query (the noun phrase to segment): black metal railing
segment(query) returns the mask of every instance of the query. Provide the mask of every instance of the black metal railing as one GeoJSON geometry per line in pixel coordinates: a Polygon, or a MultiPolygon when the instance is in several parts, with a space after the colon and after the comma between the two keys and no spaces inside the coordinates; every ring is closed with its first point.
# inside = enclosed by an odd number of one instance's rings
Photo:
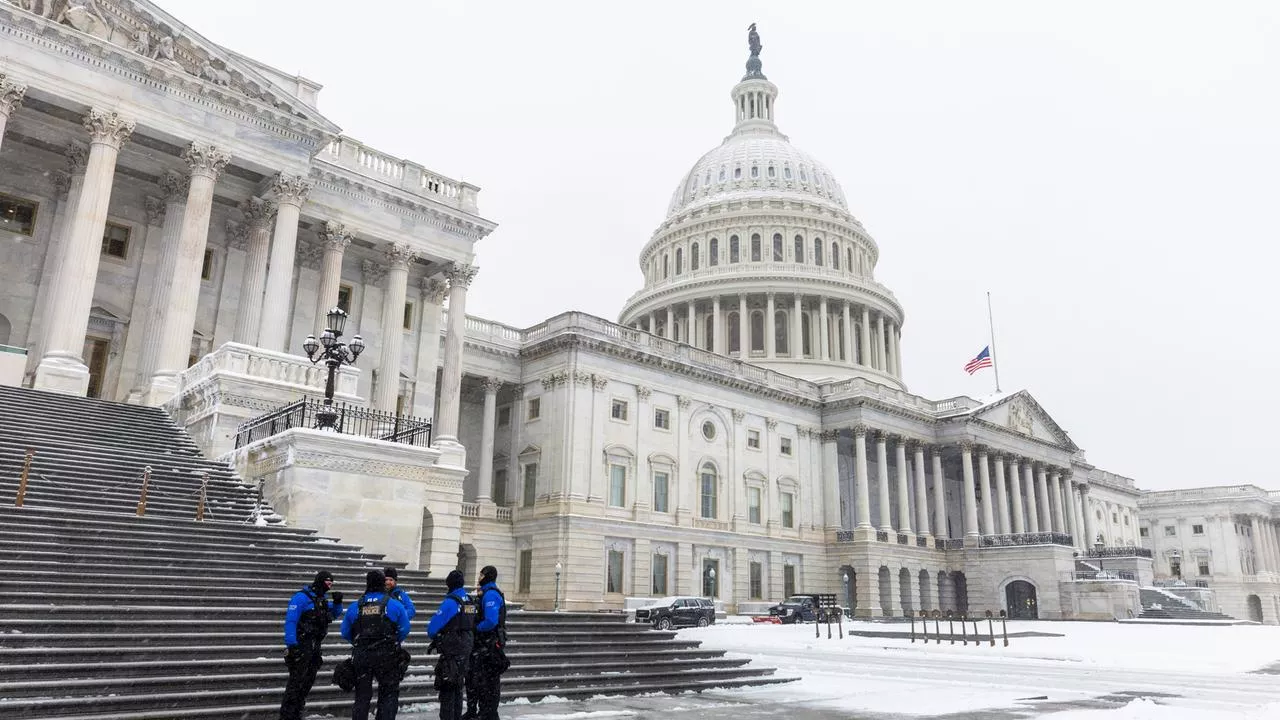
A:
{"type": "Polygon", "coordinates": [[[1122,546],[1120,547],[1105,547],[1099,550],[1095,548],[1087,550],[1087,557],[1094,558],[1127,558],[1132,557],[1153,558],[1153,551],[1147,548],[1132,546],[1122,546]]]}
{"type": "MultiPolygon", "coordinates": [[[[339,403],[335,403],[331,408],[338,415],[334,430],[343,434],[423,447],[429,446],[431,441],[432,423],[428,420],[339,403]]],[[[237,429],[235,448],[240,448],[291,429],[314,429],[317,425],[317,414],[327,407],[320,399],[304,398],[265,415],[242,423],[237,429]]]]}
{"type": "Polygon", "coordinates": [[[916,546],[922,548],[928,548],[929,544],[927,538],[923,537],[916,537],[916,546]]]}
{"type": "Polygon", "coordinates": [[[837,542],[853,542],[854,538],[854,531],[850,530],[840,530],[836,532],[837,542]]]}
{"type": "Polygon", "coordinates": [[[1072,580],[1119,580],[1124,581],[1137,582],[1137,574],[1131,571],[1119,570],[1115,571],[1109,570],[1101,571],[1077,571],[1070,573],[1072,580]]]}
{"type": "Polygon", "coordinates": [[[943,541],[945,550],[963,549],[965,547],[963,538],[955,538],[953,539],[946,539],[943,541]]]}
{"type": "Polygon", "coordinates": [[[987,535],[981,536],[980,547],[1002,547],[1032,545],[1042,545],[1049,544],[1073,547],[1073,537],[1069,534],[1048,532],[1050,533],[1026,533],[987,535]]]}
{"type": "Polygon", "coordinates": [[[889,542],[889,533],[886,531],[876,531],[876,540],[879,542],[889,542]]]}
{"type": "Polygon", "coordinates": [[[904,533],[897,533],[897,543],[900,545],[910,545],[910,539],[908,535],[904,533]]]}
{"type": "Polygon", "coordinates": [[[943,550],[947,549],[946,538],[936,538],[934,542],[935,548],[939,550],[943,550]]]}

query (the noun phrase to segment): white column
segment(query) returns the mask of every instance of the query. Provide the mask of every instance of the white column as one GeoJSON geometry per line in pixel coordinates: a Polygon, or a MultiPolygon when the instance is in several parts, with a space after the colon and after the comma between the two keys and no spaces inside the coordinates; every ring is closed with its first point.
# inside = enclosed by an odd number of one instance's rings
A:
{"type": "Polygon", "coordinates": [[[1017,459],[1011,456],[1008,460],[1008,478],[1010,482],[1010,496],[1013,514],[1012,525],[1014,534],[1019,534],[1026,532],[1026,525],[1024,519],[1024,508],[1022,482],[1017,459]]]}
{"type": "Polygon", "coordinates": [[[908,469],[906,454],[906,440],[900,437],[895,440],[895,458],[897,467],[898,519],[898,533],[912,533],[908,469]]]}
{"type": "Polygon", "coordinates": [[[1031,461],[1025,459],[1022,464],[1023,486],[1027,501],[1027,531],[1034,533],[1042,532],[1037,505],[1036,490],[1033,472],[1033,465],[1031,461]]]}
{"type": "Polygon", "coordinates": [[[648,332],[654,335],[658,335],[657,328],[657,320],[656,311],[651,310],[648,315],[648,332]]]}
{"type": "Polygon", "coordinates": [[[846,362],[851,365],[855,365],[855,359],[853,333],[853,326],[851,318],[851,307],[849,302],[845,301],[842,305],[843,338],[844,340],[843,345],[846,362]]]}
{"type": "Polygon", "coordinates": [[[891,518],[891,501],[888,472],[887,446],[886,448],[887,437],[884,432],[877,432],[876,437],[877,465],[878,494],[879,502],[879,530],[884,532],[893,533],[891,518]]]}
{"type": "Polygon", "coordinates": [[[1089,496],[1090,486],[1086,483],[1080,484],[1081,503],[1081,507],[1084,523],[1085,538],[1082,547],[1086,550],[1092,547],[1097,537],[1097,533],[1094,521],[1094,513],[1089,500],[1089,496]]]}
{"type": "Polygon", "coordinates": [[[276,219],[265,286],[258,346],[268,350],[286,353],[289,349],[288,330],[293,308],[291,301],[298,226],[302,206],[312,186],[310,182],[300,177],[281,173],[274,178],[272,188],[277,206],[276,219]]]}
{"type": "Polygon", "coordinates": [[[82,193],[88,154],[88,148],[72,141],[66,145],[67,172],[54,172],[52,180],[55,190],[55,203],[52,208],[53,220],[48,244],[42,262],[41,271],[29,335],[27,365],[24,379],[29,383],[33,380],[36,368],[42,357],[49,331],[47,322],[49,299],[58,269],[63,265],[67,234],[75,213],[75,203],[82,193]]]}
{"type": "Polygon", "coordinates": [[[878,314],[877,316],[874,353],[875,361],[874,365],[876,369],[883,371],[887,371],[885,359],[885,319],[883,314],[878,314]]]}
{"type": "Polygon", "coordinates": [[[240,205],[240,210],[245,219],[247,231],[246,242],[247,253],[235,328],[233,336],[235,342],[257,346],[263,311],[263,303],[271,241],[271,231],[276,212],[276,204],[261,198],[251,197],[240,205]]]}
{"type": "Polygon", "coordinates": [[[1035,468],[1036,478],[1036,487],[1038,511],[1038,516],[1041,520],[1041,532],[1056,532],[1057,530],[1053,525],[1053,517],[1050,506],[1050,499],[1047,486],[1047,478],[1044,465],[1037,463],[1035,468]]]}
{"type": "MultiPolygon", "coordinates": [[[[435,417],[437,371],[439,364],[441,306],[447,288],[442,280],[424,277],[420,279],[420,303],[421,307],[418,337],[418,349],[416,357],[414,415],[427,418],[435,417]]],[[[513,408],[512,426],[518,425],[519,416],[513,408]]],[[[514,476],[509,475],[508,483],[510,488],[514,476]]]]}
{"type": "Polygon", "coordinates": [[[776,358],[776,337],[775,294],[769,291],[766,295],[766,317],[764,325],[766,334],[765,341],[766,356],[770,359],[776,358]]]}
{"type": "Polygon", "coordinates": [[[1067,472],[1062,475],[1066,497],[1067,526],[1073,537],[1073,546],[1078,548],[1082,547],[1081,540],[1082,532],[1076,499],[1077,490],[1071,480],[1071,472],[1067,472]]]}
{"type": "MultiPolygon", "coordinates": [[[[155,288],[158,283],[158,260],[164,245],[164,225],[167,203],[163,198],[147,196],[145,202],[146,226],[142,244],[143,248],[138,277],[133,289],[131,316],[127,328],[122,361],[120,365],[118,391],[124,391],[124,400],[135,403],[140,400],[137,372],[138,364],[142,357],[142,347],[152,309],[161,301],[155,297],[155,288]]],[[[232,242],[230,227],[235,223],[228,222],[228,242],[232,242]]]]}
{"type": "Polygon", "coordinates": [[[916,512],[916,530],[920,535],[928,537],[930,533],[930,527],[928,507],[928,500],[924,448],[922,444],[917,443],[913,445],[914,457],[916,512]]]}
{"type": "Polygon", "coordinates": [[[50,293],[43,355],[36,370],[34,388],[78,395],[86,395],[90,375],[81,357],[95,288],[102,241],[111,195],[117,156],[120,148],[132,133],[135,123],[116,113],[93,108],[84,119],[84,126],[90,134],[91,142],[84,180],[79,197],[73,204],[74,212],[50,293]]]}
{"type": "Polygon", "coordinates": [[[973,445],[969,442],[962,442],[960,446],[962,455],[961,459],[962,463],[964,530],[966,545],[976,545],[979,537],[977,508],[976,503],[976,492],[973,469],[972,456],[973,445]]]}
{"type": "MultiPolygon", "coordinates": [[[[317,232],[323,247],[323,254],[314,320],[315,333],[318,338],[325,328],[327,323],[326,317],[329,311],[336,306],[340,289],[343,257],[345,250],[352,242],[352,235],[343,224],[331,221],[324,221],[317,232]]],[[[403,318],[403,304],[397,316],[403,318]]]]}
{"type": "Polygon", "coordinates": [[[992,489],[990,479],[989,460],[986,447],[979,447],[977,456],[979,467],[979,472],[978,476],[980,493],[983,499],[982,508],[982,521],[981,532],[985,534],[997,534],[995,522],[995,498],[992,493],[992,489]]]}
{"type": "Polygon", "coordinates": [[[2,143],[9,118],[20,106],[24,98],[26,90],[26,85],[11,79],[0,73],[0,143],[2,143]]]}
{"type": "Polygon", "coordinates": [[[229,154],[209,144],[196,142],[188,147],[183,156],[191,170],[186,205],[183,214],[175,261],[162,316],[159,351],[154,370],[143,403],[155,406],[162,405],[178,392],[178,376],[188,365],[200,294],[200,274],[207,242],[216,180],[230,159],[229,154]]]}
{"type": "Polygon", "coordinates": [[[869,308],[865,306],[862,309],[862,315],[860,331],[860,340],[862,360],[862,365],[866,367],[874,367],[871,351],[870,334],[870,317],[869,308]]]}
{"type": "MultiPolygon", "coordinates": [[[[503,383],[499,378],[485,378],[482,383],[484,394],[482,421],[482,435],[480,451],[480,466],[478,482],[477,503],[488,503],[492,501],[493,474],[493,460],[496,426],[496,397],[503,383]]],[[[519,420],[513,417],[511,422],[515,423],[519,420]]]]}
{"type": "Polygon", "coordinates": [[[683,342],[692,346],[697,346],[696,340],[697,336],[696,305],[694,301],[687,302],[686,335],[683,342]]]}
{"type": "Polygon", "coordinates": [[[897,364],[896,353],[896,347],[893,341],[893,337],[895,330],[892,322],[885,324],[886,340],[886,349],[887,355],[885,371],[892,375],[896,375],[896,368],[897,364]]]}
{"type": "Polygon", "coordinates": [[[828,301],[826,297],[820,298],[819,333],[819,340],[820,358],[825,361],[831,360],[830,335],[829,319],[828,308],[828,301]]]}
{"type": "Polygon", "coordinates": [[[180,249],[180,239],[189,187],[190,177],[167,171],[161,176],[160,181],[165,207],[164,217],[160,235],[159,254],[146,304],[134,306],[132,323],[137,323],[142,338],[128,402],[143,403],[159,360],[164,329],[163,325],[166,306],[178,264],[180,249]]]}
{"type": "Polygon", "coordinates": [[[407,294],[408,269],[416,258],[416,253],[406,244],[391,244],[385,251],[388,270],[383,299],[381,347],[377,381],[373,402],[374,409],[395,413],[400,389],[400,370],[402,365],[403,323],[404,308],[407,294]]]}
{"type": "Polygon", "coordinates": [[[934,482],[933,492],[934,496],[934,536],[938,538],[949,538],[949,533],[947,521],[945,487],[945,478],[942,465],[942,449],[934,447],[930,449],[934,482]]]}
{"type": "Polygon", "coordinates": [[[1005,473],[1004,458],[1002,454],[997,453],[992,457],[995,473],[995,487],[998,523],[998,532],[1002,534],[1009,534],[1011,530],[1008,496],[1008,486],[1005,473]]]}
{"type": "Polygon", "coordinates": [[[894,368],[894,373],[896,377],[902,378],[901,327],[895,326],[892,338],[895,359],[894,368]]]}
{"type": "MultiPolygon", "coordinates": [[[[454,264],[445,273],[449,286],[448,326],[445,341],[445,354],[442,372],[439,405],[439,420],[433,433],[435,437],[434,444],[457,444],[460,413],[462,370],[462,358],[465,328],[465,309],[467,289],[479,268],[469,265],[458,265],[454,264]]],[[[512,477],[508,482],[519,482],[512,477]]]]}
{"type": "Polygon", "coordinates": [[[802,296],[797,293],[794,297],[794,305],[792,322],[790,328],[792,334],[791,349],[791,358],[803,358],[803,309],[802,296]]]}
{"type": "Polygon", "coordinates": [[[740,339],[739,350],[739,358],[744,359],[749,358],[750,346],[748,299],[746,294],[739,294],[739,335],[740,339]]]}
{"type": "Polygon", "coordinates": [[[822,492],[825,508],[825,524],[828,529],[839,529],[841,525],[838,472],[838,457],[837,432],[828,430],[821,433],[823,459],[822,492]]]}
{"type": "Polygon", "coordinates": [[[718,354],[725,354],[725,347],[723,338],[722,325],[723,321],[721,307],[720,298],[718,295],[713,298],[712,345],[712,351],[718,354]]]}
{"type": "Polygon", "coordinates": [[[676,333],[674,314],[674,307],[670,305],[666,307],[666,321],[664,337],[669,340],[674,340],[676,333]]]}
{"type": "Polygon", "coordinates": [[[1060,472],[1055,469],[1051,474],[1049,479],[1050,481],[1049,490],[1052,509],[1055,525],[1055,532],[1064,533],[1069,533],[1070,529],[1066,522],[1066,518],[1063,505],[1063,491],[1060,472]]]}
{"type": "Polygon", "coordinates": [[[867,427],[862,425],[858,425],[853,428],[855,453],[855,484],[857,529],[868,530],[872,528],[870,513],[869,496],[869,477],[867,459],[866,441],[867,427]]]}

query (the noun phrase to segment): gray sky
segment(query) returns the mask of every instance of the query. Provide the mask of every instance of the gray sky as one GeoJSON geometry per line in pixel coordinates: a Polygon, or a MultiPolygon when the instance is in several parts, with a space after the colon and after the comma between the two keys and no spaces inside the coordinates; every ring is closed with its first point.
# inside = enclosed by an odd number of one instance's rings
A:
{"type": "Polygon", "coordinates": [[[747,23],[759,22],[765,74],[780,87],[777,122],[793,143],[824,161],[842,182],[851,209],[881,245],[879,276],[905,306],[904,371],[912,391],[935,398],[991,392],[989,370],[969,378],[961,367],[987,343],[986,290],[993,292],[1002,387],[1028,389],[1101,467],[1133,477],[1146,489],[1249,482],[1280,489],[1275,463],[1273,409],[1280,407],[1275,312],[1278,306],[1276,209],[1280,188],[1280,2],[764,2],[757,0],[610,2],[470,2],[356,3],[333,0],[162,0],[162,6],[212,40],[325,84],[319,108],[349,134],[381,150],[482,186],[479,207],[502,227],[479,245],[480,274],[468,298],[469,312],[523,327],[577,308],[611,319],[642,282],[637,260],[684,172],[732,129],[730,89],[743,73],[747,23]]]}

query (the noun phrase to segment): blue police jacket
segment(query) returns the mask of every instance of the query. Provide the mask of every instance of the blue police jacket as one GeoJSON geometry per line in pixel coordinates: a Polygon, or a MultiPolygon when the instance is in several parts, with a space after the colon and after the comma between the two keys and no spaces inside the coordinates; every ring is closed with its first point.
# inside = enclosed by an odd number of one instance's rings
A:
{"type": "MultiPolygon", "coordinates": [[[[378,602],[382,599],[385,593],[381,592],[365,592],[359,600],[350,604],[344,614],[341,626],[341,636],[349,642],[353,641],[352,633],[354,629],[355,622],[359,614],[360,601],[378,602]]],[[[397,625],[397,642],[403,642],[410,632],[410,619],[404,605],[394,599],[389,599],[386,608],[386,618],[397,625]]]]}
{"type": "Polygon", "coordinates": [[[409,593],[401,588],[397,587],[392,592],[392,597],[400,602],[404,607],[411,621],[416,615],[416,609],[410,597],[409,593]]]}
{"type": "Polygon", "coordinates": [[[505,603],[503,597],[497,591],[497,583],[491,582],[480,587],[481,618],[476,625],[476,630],[482,632],[490,631],[497,627],[501,615],[500,612],[505,603]]]}
{"type": "Polygon", "coordinates": [[[468,603],[470,599],[465,588],[457,588],[449,593],[429,622],[427,630],[429,638],[434,639],[459,612],[463,604],[468,603]],[[458,602],[449,602],[447,598],[452,598],[458,602]]]}
{"type": "MultiPolygon", "coordinates": [[[[299,620],[303,614],[314,609],[315,605],[310,594],[306,591],[312,587],[308,585],[291,597],[285,618],[284,639],[286,646],[293,646],[297,644],[297,628],[299,620]]],[[[330,596],[326,601],[333,619],[338,619],[340,612],[330,596]]]]}

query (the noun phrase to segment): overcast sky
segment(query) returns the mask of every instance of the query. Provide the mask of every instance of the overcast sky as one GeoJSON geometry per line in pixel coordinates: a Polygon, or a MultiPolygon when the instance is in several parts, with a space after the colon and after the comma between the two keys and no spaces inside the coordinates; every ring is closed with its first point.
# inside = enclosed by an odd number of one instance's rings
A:
{"type": "Polygon", "coordinates": [[[851,208],[882,248],[877,274],[904,305],[903,369],[911,390],[931,398],[990,393],[990,371],[969,378],[961,367],[987,343],[986,291],[993,293],[1002,387],[1028,389],[1100,467],[1130,476],[1146,489],[1250,482],[1280,489],[1274,438],[1280,398],[1276,336],[1280,135],[1280,2],[764,2],[756,0],[609,2],[446,2],[356,3],[333,0],[162,0],[162,6],[212,40],[324,84],[319,108],[348,134],[386,152],[481,186],[480,209],[501,227],[478,245],[479,276],[468,297],[469,312],[523,327],[573,308],[614,320],[625,299],[642,285],[637,254],[662,219],[674,188],[700,155],[719,143],[733,126],[729,91],[744,72],[747,24],[759,22],[765,74],[780,87],[777,122],[793,143],[824,161],[842,183],[851,208]]]}

